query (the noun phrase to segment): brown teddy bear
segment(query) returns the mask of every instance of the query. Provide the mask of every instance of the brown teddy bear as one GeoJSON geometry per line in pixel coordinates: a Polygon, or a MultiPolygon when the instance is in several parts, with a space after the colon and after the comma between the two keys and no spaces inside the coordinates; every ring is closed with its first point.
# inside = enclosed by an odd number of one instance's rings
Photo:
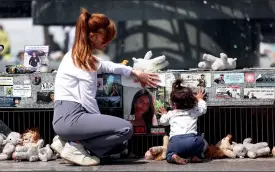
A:
{"type": "Polygon", "coordinates": [[[148,160],[159,160],[157,161],[165,160],[166,158],[166,154],[167,148],[169,141],[169,136],[165,135],[164,137],[163,135],[163,145],[161,146],[155,146],[150,148],[145,154],[145,159],[148,160]]]}
{"type": "Polygon", "coordinates": [[[229,134],[221,140],[215,145],[209,145],[206,150],[205,153],[205,157],[208,159],[216,159],[228,157],[231,158],[236,158],[236,154],[233,151],[232,139],[232,135],[230,134],[229,134]]]}

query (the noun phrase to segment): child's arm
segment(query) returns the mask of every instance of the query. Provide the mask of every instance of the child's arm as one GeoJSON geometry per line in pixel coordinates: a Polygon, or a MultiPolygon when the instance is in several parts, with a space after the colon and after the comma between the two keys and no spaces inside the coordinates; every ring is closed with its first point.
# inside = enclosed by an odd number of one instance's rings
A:
{"type": "Polygon", "coordinates": [[[202,99],[198,100],[198,105],[191,111],[191,115],[195,117],[198,117],[206,113],[207,111],[207,106],[206,102],[202,99]]]}
{"type": "Polygon", "coordinates": [[[169,121],[172,115],[172,114],[170,110],[167,114],[162,114],[160,120],[160,124],[165,126],[168,125],[169,125],[169,121]]]}

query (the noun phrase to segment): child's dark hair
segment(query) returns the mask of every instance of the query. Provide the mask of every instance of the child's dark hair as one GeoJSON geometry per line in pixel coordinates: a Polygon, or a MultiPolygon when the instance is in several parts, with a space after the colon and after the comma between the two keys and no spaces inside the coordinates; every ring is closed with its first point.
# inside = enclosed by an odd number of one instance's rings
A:
{"type": "Polygon", "coordinates": [[[176,109],[191,109],[195,106],[197,105],[197,100],[193,93],[192,89],[188,87],[182,86],[183,80],[181,79],[176,79],[172,86],[172,91],[170,95],[170,99],[171,103],[175,105],[176,107],[176,109]]]}

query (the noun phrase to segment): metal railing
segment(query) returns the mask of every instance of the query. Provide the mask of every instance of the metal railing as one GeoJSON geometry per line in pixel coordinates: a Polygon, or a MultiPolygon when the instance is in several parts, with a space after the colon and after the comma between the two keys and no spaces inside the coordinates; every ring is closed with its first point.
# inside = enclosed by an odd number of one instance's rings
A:
{"type": "MultiPolygon", "coordinates": [[[[205,136],[209,144],[214,144],[230,133],[233,135],[233,140],[236,142],[242,142],[245,138],[250,137],[252,138],[254,143],[264,141],[268,142],[271,148],[275,145],[274,123],[275,107],[271,106],[261,107],[209,107],[208,112],[199,118],[198,127],[200,132],[205,134],[205,136]]],[[[52,127],[53,110],[37,110],[21,109],[23,110],[0,109],[0,118],[11,130],[22,133],[26,128],[33,127],[39,127],[41,136],[45,141],[45,143],[51,143],[55,134],[52,127]]],[[[152,146],[162,145],[162,135],[136,135],[129,141],[129,150],[138,156],[143,156],[147,149],[152,146]]],[[[119,117],[123,117],[123,110],[119,109],[113,109],[109,110],[100,110],[104,114],[108,114],[119,117]]]]}

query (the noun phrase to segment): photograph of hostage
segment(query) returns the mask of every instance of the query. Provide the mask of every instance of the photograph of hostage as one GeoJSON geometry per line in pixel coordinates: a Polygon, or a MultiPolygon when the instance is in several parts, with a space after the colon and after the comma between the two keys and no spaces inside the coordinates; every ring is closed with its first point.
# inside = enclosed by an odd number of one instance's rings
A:
{"type": "Polygon", "coordinates": [[[214,80],[215,83],[218,84],[225,84],[224,75],[225,74],[220,74],[220,77],[215,79],[214,80]]]}
{"type": "Polygon", "coordinates": [[[160,80],[157,74],[144,72],[125,65],[101,59],[95,56],[94,50],[104,50],[107,45],[113,40],[116,34],[116,28],[115,23],[103,14],[96,13],[90,14],[83,8],[76,24],[76,32],[72,50],[66,53],[59,66],[55,79],[54,112],[52,124],[54,131],[57,135],[50,147],[60,154],[61,158],[77,165],[88,166],[99,165],[103,159],[110,157],[112,155],[124,152],[127,147],[127,141],[132,137],[133,131],[133,125],[128,121],[119,117],[101,114],[96,100],[97,84],[97,74],[107,73],[111,73],[127,77],[132,76],[136,78],[143,85],[155,88],[160,80]]]}
{"type": "Polygon", "coordinates": [[[204,146],[205,144],[203,139],[197,130],[197,123],[198,117],[206,113],[207,109],[207,105],[204,99],[205,94],[202,88],[199,88],[195,96],[191,88],[182,86],[183,79],[177,79],[172,86],[172,91],[170,94],[170,100],[172,109],[167,112],[165,108],[160,108],[159,113],[161,116],[160,121],[160,125],[170,125],[169,143],[167,148],[166,159],[168,163],[172,163],[184,165],[190,162],[202,162],[204,158],[203,151],[204,153],[204,146]]]}
{"type": "Polygon", "coordinates": [[[35,51],[33,51],[31,56],[29,60],[29,65],[33,67],[39,67],[40,63],[40,59],[35,51]]]}
{"type": "Polygon", "coordinates": [[[157,125],[157,121],[155,115],[154,100],[152,94],[148,89],[145,88],[138,91],[137,91],[133,98],[131,105],[131,109],[130,114],[135,118],[132,120],[130,120],[134,127],[135,126],[144,126],[146,130],[147,133],[151,133],[150,132],[151,127],[157,125]]]}

